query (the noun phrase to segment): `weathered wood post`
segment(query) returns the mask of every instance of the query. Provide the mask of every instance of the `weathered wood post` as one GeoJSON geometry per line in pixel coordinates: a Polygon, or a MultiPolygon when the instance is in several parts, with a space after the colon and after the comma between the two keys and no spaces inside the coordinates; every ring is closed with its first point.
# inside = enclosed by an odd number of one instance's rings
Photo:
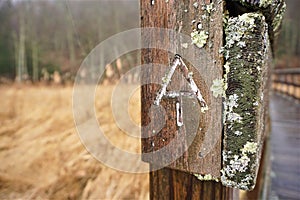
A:
{"type": "Polygon", "coordinates": [[[269,36],[274,40],[273,31],[267,26],[277,29],[284,9],[280,0],[266,1],[233,1],[228,0],[227,8],[230,12],[225,12],[225,0],[217,0],[177,1],[173,0],[140,0],[141,13],[142,43],[150,48],[142,49],[141,59],[143,64],[158,66],[147,74],[143,74],[142,79],[148,79],[149,84],[143,85],[141,90],[142,106],[142,159],[150,164],[150,199],[238,199],[238,191],[231,188],[250,190],[254,188],[266,130],[263,125],[266,120],[267,112],[265,108],[268,102],[267,94],[269,70],[272,56],[269,36]],[[241,7],[241,11],[232,10],[228,7],[234,6],[241,7]],[[169,30],[158,29],[153,31],[148,27],[164,28],[169,30]],[[157,83],[158,78],[162,83],[157,83]]]}
{"type": "MultiPolygon", "coordinates": [[[[222,79],[223,71],[222,57],[218,50],[222,47],[223,39],[223,8],[224,6],[222,1],[180,1],[166,0],[154,1],[142,0],[140,5],[141,7],[141,23],[143,28],[148,27],[155,27],[172,29],[189,36],[190,40],[185,42],[179,41],[179,38],[170,34],[162,36],[158,34],[153,33],[153,39],[148,42],[157,43],[163,43],[163,46],[174,47],[173,54],[158,48],[146,49],[142,50],[142,64],[157,63],[167,66],[173,61],[174,53],[181,54],[189,54],[189,56],[194,58],[201,55],[200,48],[205,48],[207,55],[212,59],[207,61],[206,65],[212,64],[206,68],[206,74],[199,74],[199,68],[204,67],[201,61],[195,62],[196,66],[189,65],[187,60],[188,70],[194,72],[194,79],[204,98],[208,105],[209,110],[205,113],[201,113],[201,109],[196,106],[193,108],[184,108],[183,113],[185,110],[194,111],[200,118],[200,123],[195,125],[197,133],[195,137],[195,141],[186,153],[165,168],[150,172],[150,199],[201,199],[205,197],[208,199],[226,199],[233,196],[233,190],[228,188],[223,187],[221,183],[210,180],[208,181],[201,181],[191,173],[204,174],[211,179],[220,177],[221,161],[222,113],[221,98],[211,98],[209,85],[203,80],[206,78],[222,79]],[[205,131],[208,129],[207,124],[214,124],[209,134],[215,133],[214,141],[207,141],[213,144],[213,147],[206,157],[205,152],[201,153],[201,143],[203,143],[205,131]],[[194,52],[187,52],[186,48],[195,48],[194,52]],[[215,118],[210,118],[212,111],[215,118]],[[210,108],[211,104],[219,106],[210,108]],[[191,37],[195,38],[194,42],[191,37]]],[[[159,150],[170,143],[177,133],[180,135],[186,135],[186,128],[184,124],[182,127],[177,126],[176,99],[172,99],[164,98],[161,103],[166,110],[168,116],[164,118],[166,120],[165,125],[161,131],[155,135],[151,137],[151,128],[143,130],[142,149],[143,153],[159,150]]],[[[159,122],[155,121],[157,118],[155,113],[151,113],[151,108],[161,87],[160,85],[154,84],[150,84],[142,87],[142,125],[146,126],[151,123],[153,131],[159,122]]],[[[186,138],[181,138],[184,140],[179,140],[170,148],[169,153],[171,156],[185,147],[186,142],[186,138]]],[[[143,156],[143,159],[151,163],[150,168],[157,168],[161,161],[159,156],[150,158],[143,156]]],[[[148,74],[154,78],[157,76],[164,77],[165,73],[157,72],[154,74],[148,74]]],[[[178,77],[172,77],[171,84],[175,84],[180,79],[178,77]]],[[[187,123],[184,115],[183,124],[187,123]]],[[[141,36],[144,39],[147,33],[141,36]]]]}

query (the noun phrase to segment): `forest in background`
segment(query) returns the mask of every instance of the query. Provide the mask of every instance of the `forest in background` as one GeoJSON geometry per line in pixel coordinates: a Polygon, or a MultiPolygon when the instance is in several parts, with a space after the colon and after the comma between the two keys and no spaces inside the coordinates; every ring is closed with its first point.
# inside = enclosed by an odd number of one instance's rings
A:
{"type": "MultiPolygon", "coordinates": [[[[74,1],[66,0],[62,1],[50,0],[37,1],[31,0],[0,0],[0,70],[0,83],[12,81],[22,82],[26,81],[35,82],[53,78],[53,72],[59,73],[63,80],[72,80],[82,61],[94,47],[102,41],[114,34],[133,28],[139,27],[139,5],[138,0],[108,1],[99,0],[89,1],[74,1]]],[[[300,0],[286,0],[288,9],[283,24],[276,53],[276,60],[277,66],[282,68],[299,67],[300,43],[300,13],[297,11],[300,6],[300,0]]],[[[124,57],[122,63],[125,59],[129,66],[135,66],[138,62],[137,54],[124,57]]],[[[113,65],[112,70],[118,71],[117,66],[113,65]]]]}
{"type": "MultiPolygon", "coordinates": [[[[39,1],[27,0],[23,1],[1,0],[0,3],[0,77],[21,82],[29,80],[34,82],[51,77],[55,71],[59,73],[63,79],[73,79],[79,67],[83,60],[94,47],[107,38],[117,33],[133,28],[139,27],[139,6],[138,1],[68,1],[59,1],[47,0],[39,1]]],[[[137,58],[127,56],[128,63],[135,63],[137,58]]]]}

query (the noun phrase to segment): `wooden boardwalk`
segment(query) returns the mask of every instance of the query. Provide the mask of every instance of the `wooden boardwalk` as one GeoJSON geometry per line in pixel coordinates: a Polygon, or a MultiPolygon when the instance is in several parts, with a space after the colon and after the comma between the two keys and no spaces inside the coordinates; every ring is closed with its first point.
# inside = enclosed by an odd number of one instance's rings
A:
{"type": "Polygon", "coordinates": [[[300,200],[300,103],[286,97],[281,96],[277,94],[274,94],[271,99],[270,106],[271,117],[272,123],[271,147],[272,157],[272,171],[271,194],[273,200],[278,199],[282,200],[295,199],[300,200]]]}

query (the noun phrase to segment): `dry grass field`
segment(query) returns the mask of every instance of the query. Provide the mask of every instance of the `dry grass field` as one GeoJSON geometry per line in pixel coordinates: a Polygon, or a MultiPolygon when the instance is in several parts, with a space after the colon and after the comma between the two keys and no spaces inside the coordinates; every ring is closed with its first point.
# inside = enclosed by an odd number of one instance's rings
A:
{"type": "MultiPolygon", "coordinates": [[[[36,86],[0,86],[0,165],[0,199],[148,199],[148,174],[133,174],[121,172],[110,168],[102,164],[90,155],[84,147],[81,142],[75,128],[72,111],[72,87],[36,86]]],[[[97,116],[102,125],[108,132],[107,136],[113,144],[129,151],[139,152],[139,142],[134,142],[129,137],[125,137],[121,130],[114,123],[110,106],[110,96],[114,86],[106,86],[101,88],[101,92],[97,92],[96,97],[100,95],[96,102],[97,116]]],[[[139,124],[140,113],[138,89],[129,101],[129,110],[132,120],[139,124]]]]}

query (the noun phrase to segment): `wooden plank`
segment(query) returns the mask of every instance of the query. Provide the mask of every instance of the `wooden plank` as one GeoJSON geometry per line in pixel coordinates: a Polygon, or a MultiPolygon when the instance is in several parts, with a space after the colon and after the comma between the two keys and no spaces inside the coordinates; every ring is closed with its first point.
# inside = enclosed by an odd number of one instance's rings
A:
{"type": "Polygon", "coordinates": [[[224,145],[223,156],[222,183],[227,186],[236,187],[243,190],[250,190],[254,188],[256,180],[265,135],[266,109],[268,105],[269,71],[272,59],[267,27],[265,17],[259,13],[247,13],[237,17],[229,18],[227,27],[225,28],[226,40],[225,49],[224,53],[226,60],[225,68],[227,73],[225,77],[228,85],[226,90],[225,109],[224,145]]]}
{"type": "MultiPolygon", "coordinates": [[[[202,174],[211,174],[211,178],[219,178],[221,166],[222,108],[222,101],[221,97],[215,98],[210,90],[211,85],[215,79],[221,79],[223,71],[222,66],[222,58],[220,57],[219,50],[222,45],[223,37],[223,1],[217,0],[180,1],[170,0],[169,1],[161,0],[158,1],[140,0],[141,12],[141,27],[158,27],[169,28],[183,34],[188,36],[189,40],[184,43],[177,36],[172,34],[157,33],[142,33],[142,39],[149,43],[149,47],[159,47],[163,46],[170,50],[170,52],[161,49],[151,48],[142,50],[142,64],[158,63],[167,66],[172,65],[174,54],[180,54],[188,68],[188,71],[193,72],[193,78],[197,86],[200,90],[208,106],[207,112],[201,112],[201,107],[196,99],[182,97],[183,105],[183,127],[176,124],[177,115],[176,110],[176,103],[179,99],[166,98],[162,98],[160,106],[164,107],[166,112],[165,119],[165,126],[158,132],[154,131],[156,127],[161,121],[160,113],[153,110],[155,100],[162,86],[158,84],[149,84],[142,86],[141,92],[142,104],[142,127],[147,127],[142,129],[142,159],[158,166],[164,166],[165,160],[175,160],[168,167],[188,172],[202,174]],[[153,154],[166,146],[169,148],[165,154],[153,154]],[[196,40],[200,33],[209,36],[207,38],[196,40]],[[175,159],[178,153],[183,153],[178,159],[175,159]],[[184,58],[189,58],[193,60],[192,62],[184,58]],[[180,138],[173,142],[176,137],[180,138]],[[188,151],[183,151],[188,147],[188,151]],[[194,124],[191,120],[195,120],[194,124]]],[[[178,75],[175,75],[167,89],[169,92],[173,89],[187,88],[186,83],[182,84],[178,75]]],[[[159,70],[148,75],[144,78],[154,80],[158,77],[164,78],[166,72],[159,70]]],[[[180,75],[181,71],[176,69],[176,73],[180,75]]]]}

